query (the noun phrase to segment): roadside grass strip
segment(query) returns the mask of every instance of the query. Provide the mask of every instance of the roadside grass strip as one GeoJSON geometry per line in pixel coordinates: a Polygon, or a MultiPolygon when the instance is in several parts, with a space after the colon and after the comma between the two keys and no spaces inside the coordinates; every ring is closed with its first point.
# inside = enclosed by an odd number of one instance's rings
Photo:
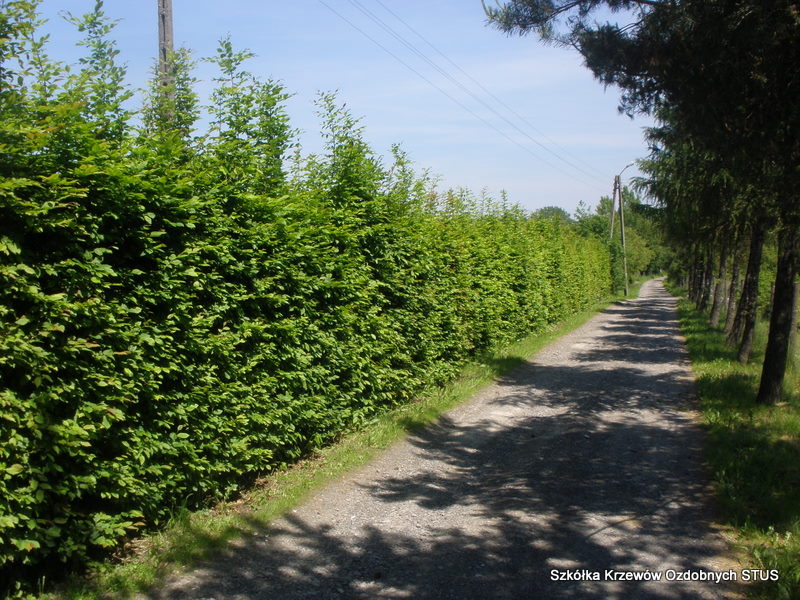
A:
{"type": "Polygon", "coordinates": [[[739,547],[755,568],[779,570],[779,581],[758,583],[749,589],[753,599],[800,599],[800,372],[796,347],[784,386],[784,401],[774,406],[762,406],[755,403],[766,336],[763,327],[756,341],[756,352],[748,365],[736,361],[735,349],[726,345],[724,332],[709,326],[707,315],[697,311],[689,301],[682,300],[678,307],[682,329],[689,348],[704,420],[709,434],[707,457],[713,471],[725,525],[732,529],[739,547]]]}

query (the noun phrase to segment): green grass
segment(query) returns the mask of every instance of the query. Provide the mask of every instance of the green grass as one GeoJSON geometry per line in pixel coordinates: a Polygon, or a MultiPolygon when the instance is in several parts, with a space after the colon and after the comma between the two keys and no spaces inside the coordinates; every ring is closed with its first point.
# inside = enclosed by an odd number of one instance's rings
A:
{"type": "MultiPolygon", "coordinates": [[[[234,539],[254,533],[302,502],[308,495],[328,482],[367,462],[378,452],[399,440],[409,432],[420,428],[433,421],[443,413],[468,399],[478,391],[526,360],[549,343],[580,325],[607,306],[606,302],[571,318],[546,332],[533,335],[497,351],[486,354],[463,369],[459,377],[447,386],[431,390],[414,403],[396,408],[375,419],[365,427],[346,436],[337,443],[285,470],[266,477],[236,502],[221,504],[213,509],[191,513],[179,512],[164,530],[136,540],[116,560],[93,566],[90,576],[72,580],[53,593],[38,595],[41,600],[84,600],[130,598],[154,586],[167,575],[198,562],[219,550],[234,539]]],[[[631,298],[638,295],[641,281],[631,287],[631,298]]],[[[609,301],[621,300],[617,296],[609,301]]]]}
{"type": "Polygon", "coordinates": [[[739,547],[754,568],[780,570],[780,581],[756,585],[749,589],[752,597],[765,599],[800,598],[800,382],[797,352],[793,357],[784,386],[784,401],[774,406],[760,406],[755,403],[767,328],[763,323],[757,335],[750,364],[744,365],[736,361],[735,349],[726,346],[724,333],[709,326],[707,316],[698,312],[689,301],[679,303],[679,315],[691,356],[704,419],[709,433],[707,456],[713,470],[725,525],[730,527],[739,547]]]}

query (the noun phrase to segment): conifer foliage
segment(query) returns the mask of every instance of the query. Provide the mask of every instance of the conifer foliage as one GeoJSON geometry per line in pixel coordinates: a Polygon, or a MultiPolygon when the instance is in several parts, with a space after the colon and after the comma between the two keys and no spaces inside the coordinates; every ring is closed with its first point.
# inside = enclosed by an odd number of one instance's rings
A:
{"type": "Polygon", "coordinates": [[[212,61],[220,70],[210,102],[208,131],[196,133],[201,104],[194,91],[190,54],[180,50],[172,57],[170,91],[156,85],[135,125],[128,108],[130,96],[102,6],[73,22],[85,35],[86,57],[72,70],[46,56],[46,39],[37,38],[36,1],[2,0],[0,4],[0,578],[12,593],[42,576],[74,569],[108,552],[137,531],[162,525],[176,505],[196,507],[230,497],[259,474],[282,467],[368,419],[382,408],[413,399],[423,387],[449,380],[465,361],[486,349],[543,328],[603,297],[609,289],[609,255],[602,243],[579,236],[566,224],[533,219],[518,209],[478,202],[466,192],[436,196],[427,178],[416,176],[399,148],[389,168],[365,143],[358,122],[328,94],[317,101],[327,145],[322,155],[290,159],[297,143],[283,104],[288,95],[279,82],[261,80],[244,69],[248,55],[223,38],[212,61]]]}

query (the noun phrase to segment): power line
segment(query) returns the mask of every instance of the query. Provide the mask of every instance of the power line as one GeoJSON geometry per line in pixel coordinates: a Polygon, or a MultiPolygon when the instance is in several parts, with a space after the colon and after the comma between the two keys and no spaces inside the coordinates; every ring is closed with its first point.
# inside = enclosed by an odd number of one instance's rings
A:
{"type": "MultiPolygon", "coordinates": [[[[357,31],[427,83],[436,89],[457,105],[490,128],[539,160],[544,162],[555,169],[564,172],[561,168],[535,153],[529,148],[523,145],[498,128],[492,123],[476,113],[441,87],[426,77],[416,69],[394,53],[346,17],[332,7],[324,0],[317,0],[323,5],[357,31]]],[[[568,172],[564,174],[571,176],[568,172]]]]}
{"type": "MultiPolygon", "coordinates": [[[[406,21],[380,0],[375,0],[381,7],[409,30],[413,34],[456,69],[491,98],[516,117],[523,123],[551,144],[569,154],[567,150],[551,139],[528,120],[491,91],[435,46],[406,21]]],[[[592,171],[594,175],[605,179],[605,174],[595,170],[593,166],[576,155],[570,156],[581,163],[592,171]]]]}
{"type": "MultiPolygon", "coordinates": [[[[511,137],[457,99],[441,87],[432,81],[377,40],[329,4],[324,0],[317,0],[325,7],[397,61],[460,107],[474,117],[518,147],[551,167],[563,173],[569,177],[575,179],[574,175],[565,171],[561,168],[511,137]]],[[[512,123],[515,129],[527,137],[531,138],[512,123]]],[[[434,68],[441,72],[443,71],[434,63],[434,68]]],[[[496,114],[507,121],[504,117],[489,107],[496,114]]],[[[479,101],[486,106],[486,102],[479,101]]],[[[460,83],[456,82],[459,86],[463,88],[460,83]]],[[[589,184],[586,180],[582,182],[589,184]]],[[[403,44],[408,46],[407,42],[403,44]]]]}
{"type": "Polygon", "coordinates": [[[593,179],[598,175],[590,173],[546,146],[523,130],[506,116],[502,114],[477,94],[468,88],[432,60],[423,52],[417,48],[389,25],[367,8],[358,0],[349,0],[349,2],[408,49],[419,57],[457,87],[508,125],[515,131],[570,167],[593,179]]]}

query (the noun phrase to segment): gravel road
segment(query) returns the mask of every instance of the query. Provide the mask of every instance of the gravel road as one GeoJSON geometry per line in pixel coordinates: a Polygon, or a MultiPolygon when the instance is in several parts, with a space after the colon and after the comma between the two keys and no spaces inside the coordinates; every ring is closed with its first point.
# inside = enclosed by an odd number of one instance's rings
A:
{"type": "Polygon", "coordinates": [[[714,598],[739,597],[730,584],[701,581],[619,581],[618,577],[706,577],[737,568],[721,535],[712,526],[715,511],[702,456],[702,435],[693,408],[693,385],[689,362],[675,319],[675,301],[657,280],[644,284],[639,299],[618,303],[559,340],[429,428],[390,448],[367,466],[321,490],[304,505],[262,533],[237,542],[217,558],[171,580],[145,596],[154,600],[275,600],[309,598],[517,599],[714,598]]]}

